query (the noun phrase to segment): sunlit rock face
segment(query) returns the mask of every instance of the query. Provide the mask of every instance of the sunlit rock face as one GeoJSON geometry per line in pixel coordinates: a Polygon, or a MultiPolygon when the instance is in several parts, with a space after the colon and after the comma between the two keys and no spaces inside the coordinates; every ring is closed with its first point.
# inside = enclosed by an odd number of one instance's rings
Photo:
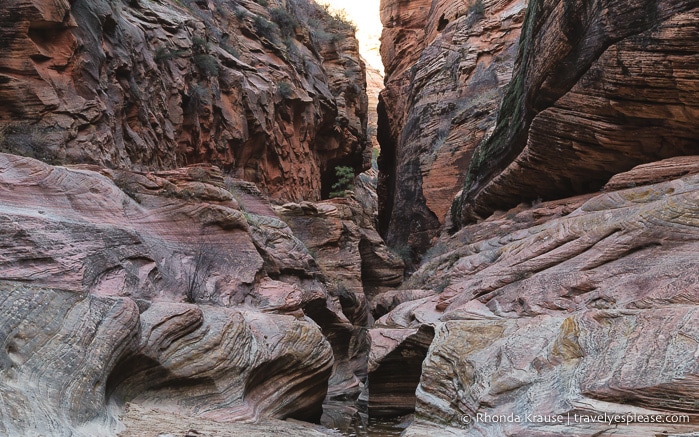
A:
{"type": "Polygon", "coordinates": [[[379,105],[379,140],[381,144],[379,192],[380,204],[380,230],[391,246],[410,251],[413,258],[427,248],[442,226],[455,195],[463,187],[465,172],[475,148],[490,132],[495,124],[498,107],[512,75],[526,2],[522,0],[504,1],[484,0],[464,2],[436,1],[417,1],[405,2],[385,0],[381,4],[381,16],[384,27],[381,50],[386,72],[386,86],[379,105]]]}
{"type": "Polygon", "coordinates": [[[105,169],[96,166],[54,167],[29,158],[0,154],[0,315],[4,345],[0,357],[0,435],[111,435],[117,430],[116,417],[125,402],[171,410],[181,415],[216,420],[253,420],[263,417],[319,420],[336,357],[346,356],[347,344],[324,335],[332,321],[344,318],[339,300],[328,295],[321,272],[306,248],[256,195],[243,192],[244,182],[225,184],[218,168],[202,165],[161,172],[138,172],[105,169]],[[250,211],[240,210],[250,203],[250,211]]]}
{"type": "Polygon", "coordinates": [[[498,115],[498,123],[492,135],[478,148],[471,161],[463,192],[453,210],[455,222],[465,224],[487,216],[497,209],[507,209],[524,200],[551,199],[597,191],[614,174],[626,171],[637,165],[675,156],[699,154],[699,64],[697,30],[699,10],[695,1],[628,0],[599,2],[593,7],[584,3],[541,1],[531,2],[523,33],[515,73],[498,115]]]}
{"type": "Polygon", "coordinates": [[[352,166],[357,172],[368,167],[366,128],[367,108],[363,63],[360,59],[353,29],[307,1],[270,2],[266,8],[251,1],[235,3],[220,1],[69,1],[17,0],[7,5],[0,21],[0,151],[34,157],[49,163],[93,163],[112,168],[165,169],[201,162],[217,164],[227,173],[254,182],[277,200],[316,200],[329,193],[336,165],[352,166]]]}

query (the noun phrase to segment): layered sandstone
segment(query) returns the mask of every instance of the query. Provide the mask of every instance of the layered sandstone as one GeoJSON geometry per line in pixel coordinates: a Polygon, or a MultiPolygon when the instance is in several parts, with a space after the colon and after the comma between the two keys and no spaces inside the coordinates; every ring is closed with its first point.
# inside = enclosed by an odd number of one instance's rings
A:
{"type": "Polygon", "coordinates": [[[464,224],[488,215],[497,209],[507,209],[524,200],[552,199],[599,190],[613,174],[628,170],[636,165],[674,156],[696,154],[699,150],[699,65],[697,30],[699,10],[695,1],[628,0],[619,2],[605,1],[590,10],[582,3],[571,4],[552,1],[537,1],[530,11],[524,27],[516,71],[499,113],[497,126],[491,136],[478,149],[471,161],[463,193],[454,208],[455,222],[464,224]]]}
{"type": "Polygon", "coordinates": [[[381,52],[386,72],[386,89],[382,91],[379,107],[379,140],[381,144],[379,194],[381,200],[380,231],[390,245],[410,254],[413,259],[427,248],[443,224],[454,196],[463,186],[464,172],[476,147],[494,126],[497,109],[512,74],[526,2],[522,0],[483,0],[463,2],[435,1],[415,1],[407,2],[384,0],[381,4],[381,17],[384,25],[381,52]]]}
{"type": "MultiPolygon", "coordinates": [[[[387,288],[399,285],[403,278],[404,262],[389,250],[374,228],[375,199],[371,198],[372,191],[364,186],[367,192],[358,197],[348,192],[348,197],[331,199],[316,203],[308,202],[286,204],[275,208],[277,213],[314,256],[322,273],[328,281],[328,292],[339,300],[343,314],[347,317],[344,324],[334,321],[335,330],[327,335],[343,339],[337,343],[352,346],[344,348],[351,354],[342,358],[336,352],[334,388],[329,395],[345,397],[353,388],[358,396],[366,381],[369,346],[366,329],[373,321],[370,309],[370,298],[387,288]],[[347,327],[347,320],[352,324],[347,327]]],[[[358,193],[362,192],[363,184],[359,181],[358,193]]]]}
{"type": "Polygon", "coordinates": [[[370,407],[379,414],[411,411],[403,392],[417,378],[407,364],[403,376],[393,362],[397,352],[412,362],[423,359],[414,408],[416,419],[404,435],[486,436],[621,435],[676,435],[698,430],[696,383],[698,379],[696,311],[699,307],[696,267],[699,232],[698,130],[697,2],[632,1],[605,2],[589,9],[586,4],[543,0],[528,2],[517,56],[492,58],[509,77],[480,83],[479,94],[491,99],[491,105],[455,118],[448,105],[491,60],[476,64],[458,92],[440,88],[447,68],[427,68],[444,62],[460,73],[454,52],[501,41],[507,20],[486,27],[477,40],[433,40],[434,27],[448,35],[472,31],[471,25],[501,13],[502,2],[473,2],[472,18],[450,34],[453,19],[435,3],[383,3],[387,88],[382,95],[379,134],[382,146],[380,196],[387,200],[379,219],[389,243],[408,243],[414,257],[416,249],[425,248],[441,225],[448,229],[422,258],[422,265],[402,288],[375,299],[376,323],[368,387],[379,387],[370,407]],[[451,187],[435,147],[443,141],[430,130],[446,122],[445,115],[451,122],[443,133],[461,132],[457,139],[467,153],[449,158],[452,168],[469,171],[440,198],[448,203],[464,181],[464,190],[443,222],[428,194],[432,175],[443,177],[435,186],[451,187]],[[636,422],[617,426],[588,421],[538,422],[527,417],[620,415],[684,415],[682,424],[636,422]],[[429,347],[414,340],[419,329],[435,333],[429,347]],[[479,419],[477,414],[520,418],[514,421],[479,419]]]}
{"type": "Polygon", "coordinates": [[[272,0],[265,8],[254,2],[148,0],[127,2],[18,0],[8,4],[0,22],[0,151],[34,157],[50,163],[92,163],[111,168],[164,169],[200,162],[214,163],[236,177],[255,182],[276,200],[317,200],[330,191],[336,165],[348,165],[359,171],[369,166],[366,145],[367,104],[363,66],[352,28],[306,0],[283,2],[272,0]]]}
{"type": "MultiPolygon", "coordinates": [[[[375,352],[374,367],[381,366],[386,351],[408,348],[403,354],[425,355],[415,403],[416,420],[405,435],[501,436],[506,435],[550,436],[557,435],[676,435],[698,430],[699,422],[696,383],[699,378],[699,363],[695,354],[699,343],[699,299],[697,253],[699,249],[699,176],[690,170],[698,163],[696,157],[643,165],[615,178],[635,183],[635,187],[530,205],[495,214],[481,223],[468,225],[452,236],[445,235],[407,285],[425,290],[408,290],[396,296],[402,301],[378,322],[371,336],[395,339],[375,352]],[[526,417],[591,416],[603,414],[684,415],[685,423],[636,423],[616,425],[571,420],[560,423],[526,421],[526,417]],[[435,329],[429,350],[406,341],[417,329],[435,329]],[[519,416],[519,422],[477,420],[478,414],[519,416]],[[655,181],[662,174],[664,182],[655,181]]],[[[395,374],[389,380],[380,375],[379,381],[390,394],[390,380],[401,381],[395,374]]]]}
{"type": "Polygon", "coordinates": [[[0,315],[4,345],[0,360],[0,432],[4,435],[110,435],[116,431],[116,415],[126,401],[143,408],[158,408],[204,420],[254,420],[265,417],[319,420],[329,384],[334,385],[333,362],[348,355],[348,343],[328,335],[342,321],[351,328],[338,298],[327,293],[324,276],[307,250],[286,225],[259,202],[250,204],[258,213],[244,211],[255,190],[240,195],[246,183],[225,182],[218,168],[202,165],[161,172],[135,172],[100,168],[95,166],[54,167],[29,158],[0,154],[0,290],[0,315]]]}

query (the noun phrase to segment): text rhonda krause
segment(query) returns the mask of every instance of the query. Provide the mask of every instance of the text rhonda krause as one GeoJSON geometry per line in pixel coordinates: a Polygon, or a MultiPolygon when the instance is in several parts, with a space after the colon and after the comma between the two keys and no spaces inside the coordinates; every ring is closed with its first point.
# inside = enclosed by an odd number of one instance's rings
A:
{"type": "Polygon", "coordinates": [[[640,414],[631,413],[625,414],[573,414],[569,413],[564,415],[539,415],[535,414],[517,415],[512,413],[508,415],[496,415],[485,413],[476,413],[475,422],[488,423],[522,423],[526,422],[531,423],[566,424],[581,423],[603,423],[611,425],[616,424],[645,423],[690,423],[690,415],[685,415],[640,414]]]}

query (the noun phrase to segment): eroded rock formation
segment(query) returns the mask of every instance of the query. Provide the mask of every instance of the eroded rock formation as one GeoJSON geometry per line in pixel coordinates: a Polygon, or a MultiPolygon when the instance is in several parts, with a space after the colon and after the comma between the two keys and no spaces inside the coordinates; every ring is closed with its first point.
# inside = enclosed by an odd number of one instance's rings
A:
{"type": "Polygon", "coordinates": [[[116,429],[114,416],[125,401],[176,411],[180,414],[218,420],[246,420],[269,417],[318,420],[333,369],[334,351],[347,355],[345,342],[323,335],[328,330],[326,314],[343,319],[340,301],[327,293],[321,271],[305,247],[278,218],[262,214],[272,208],[251,202],[254,213],[240,210],[255,193],[241,195],[243,182],[225,184],[217,168],[201,165],[176,170],[143,173],[99,168],[95,166],[53,167],[29,158],[0,154],[0,245],[0,295],[3,347],[0,357],[0,433],[8,435],[109,435],[116,429]]]}
{"type": "Polygon", "coordinates": [[[16,0],[0,20],[0,148],[0,183],[0,435],[114,435],[120,413],[131,410],[132,435],[147,427],[138,415],[167,410],[167,422],[186,415],[206,427],[214,421],[294,418],[336,424],[358,411],[354,404],[323,410],[323,402],[366,401],[370,415],[387,416],[416,412],[406,436],[605,435],[610,424],[569,420],[565,423],[478,420],[478,413],[523,418],[606,414],[681,415],[683,423],[625,424],[610,431],[619,436],[670,435],[699,429],[699,318],[699,209],[697,3],[689,0],[571,2],[506,0],[382,2],[387,83],[378,112],[381,149],[378,199],[373,190],[376,173],[362,173],[344,198],[326,200],[339,165],[368,168],[364,71],[349,26],[302,0],[227,3],[217,2],[16,0]],[[400,290],[405,258],[413,265],[426,248],[420,267],[400,290]],[[389,250],[376,230],[377,224],[395,250],[389,250]],[[74,166],[55,166],[19,154],[74,166]],[[450,200],[464,188],[449,216],[450,200]]]}
{"type": "Polygon", "coordinates": [[[317,200],[330,191],[337,165],[349,165],[358,172],[370,165],[366,149],[367,102],[363,67],[352,28],[306,0],[284,2],[270,1],[267,8],[248,0],[233,3],[220,1],[68,1],[21,0],[10,2],[0,20],[0,151],[34,157],[50,163],[93,163],[112,168],[137,169],[166,169],[199,162],[215,163],[234,176],[256,183],[276,200],[317,200]]]}
{"type": "Polygon", "coordinates": [[[467,226],[452,236],[445,235],[407,285],[433,291],[401,293],[402,302],[377,322],[376,337],[387,329],[399,343],[421,327],[434,327],[434,337],[423,364],[416,404],[416,420],[406,435],[477,435],[586,436],[613,430],[614,436],[671,435],[692,431],[698,428],[696,381],[699,377],[699,362],[696,357],[699,335],[696,313],[699,308],[698,268],[699,232],[699,157],[687,157],[638,167],[614,178],[636,187],[618,190],[618,182],[610,183],[609,192],[529,205],[496,214],[480,223],[467,226]],[[603,414],[684,415],[685,423],[633,423],[614,426],[574,420],[575,415],[587,417],[603,414]],[[519,416],[520,422],[476,420],[478,414],[519,416]],[[539,423],[525,418],[536,415],[543,417],[572,417],[563,423],[539,423]]]}
{"type": "Polygon", "coordinates": [[[384,0],[380,3],[383,26],[381,53],[386,70],[386,88],[382,92],[379,107],[379,140],[381,144],[379,192],[380,202],[380,231],[390,245],[404,252],[410,249],[413,260],[428,247],[444,222],[453,198],[463,185],[465,172],[475,148],[494,126],[497,108],[512,74],[526,2],[522,0],[503,1],[485,0],[462,2],[438,1],[415,1],[407,2],[384,0]]]}
{"type": "Polygon", "coordinates": [[[305,202],[299,204],[291,203],[275,208],[279,216],[284,220],[317,260],[321,271],[329,281],[328,292],[339,300],[343,313],[351,325],[337,321],[332,323],[336,332],[328,335],[344,338],[337,343],[351,346],[344,349],[351,354],[341,359],[336,352],[335,392],[330,392],[330,396],[346,396],[353,389],[359,394],[366,381],[369,346],[367,329],[373,322],[369,299],[384,289],[397,286],[402,282],[404,265],[402,260],[388,249],[374,228],[375,199],[371,198],[372,190],[362,196],[351,194],[344,198],[336,198],[317,203],[305,202]]]}
{"type": "Polygon", "coordinates": [[[626,1],[603,1],[593,8],[584,3],[571,4],[554,1],[535,1],[524,26],[516,70],[498,116],[498,123],[492,135],[478,149],[471,161],[463,193],[453,209],[456,223],[468,223],[480,217],[486,217],[497,209],[507,209],[524,200],[552,199],[599,190],[611,176],[640,164],[679,155],[699,153],[699,63],[697,29],[699,10],[695,1],[630,0],[626,1]]]}
{"type": "MultiPolygon", "coordinates": [[[[380,195],[387,199],[379,222],[390,243],[408,243],[414,253],[427,247],[441,225],[447,230],[423,256],[422,265],[400,289],[375,299],[377,351],[372,350],[372,369],[392,368],[391,350],[419,357],[426,347],[411,340],[418,329],[435,329],[416,390],[415,421],[404,435],[486,436],[621,435],[670,435],[699,429],[695,388],[699,370],[696,355],[699,325],[694,321],[699,302],[697,268],[698,216],[699,90],[696,1],[559,2],[534,0],[525,5],[516,3],[479,1],[457,17],[458,29],[449,9],[437,2],[382,2],[387,88],[382,95],[379,132],[382,148],[380,195]],[[684,414],[684,424],[635,423],[613,426],[574,418],[630,413],[645,415],[684,414]],[[564,423],[539,423],[527,417],[551,417],[572,417],[564,423]],[[452,138],[461,148],[450,157],[439,153],[452,138]],[[457,50],[474,55],[464,76],[457,50]],[[477,414],[516,418],[520,420],[479,420],[477,414]],[[450,215],[445,210],[464,181],[450,215]],[[430,188],[437,175],[442,196],[430,188]],[[520,41],[506,39],[522,27],[520,41]],[[447,85],[459,83],[462,88],[449,90],[447,85]],[[473,111],[463,109],[477,101],[473,111]],[[453,168],[457,177],[447,178],[453,168]]],[[[380,391],[372,408],[410,407],[394,400],[412,374],[408,369],[404,377],[378,372],[380,391]]]]}
{"type": "Polygon", "coordinates": [[[371,351],[368,368],[369,374],[367,390],[368,406],[369,415],[374,417],[389,416],[397,416],[414,412],[416,399],[415,395],[422,372],[422,366],[429,347],[434,337],[434,329],[429,325],[424,325],[414,329],[401,329],[379,328],[370,330],[371,342],[371,351]]]}

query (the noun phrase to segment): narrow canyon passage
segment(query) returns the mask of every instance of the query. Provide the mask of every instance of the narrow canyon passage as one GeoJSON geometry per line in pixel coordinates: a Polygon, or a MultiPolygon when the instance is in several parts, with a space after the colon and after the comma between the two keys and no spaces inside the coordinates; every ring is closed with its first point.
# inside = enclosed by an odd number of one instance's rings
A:
{"type": "Polygon", "coordinates": [[[346,12],[308,0],[10,0],[0,18],[0,435],[15,436],[346,436],[689,436],[699,431],[699,8],[695,0],[599,0],[593,3],[550,0],[361,0],[338,5],[346,12]]]}

